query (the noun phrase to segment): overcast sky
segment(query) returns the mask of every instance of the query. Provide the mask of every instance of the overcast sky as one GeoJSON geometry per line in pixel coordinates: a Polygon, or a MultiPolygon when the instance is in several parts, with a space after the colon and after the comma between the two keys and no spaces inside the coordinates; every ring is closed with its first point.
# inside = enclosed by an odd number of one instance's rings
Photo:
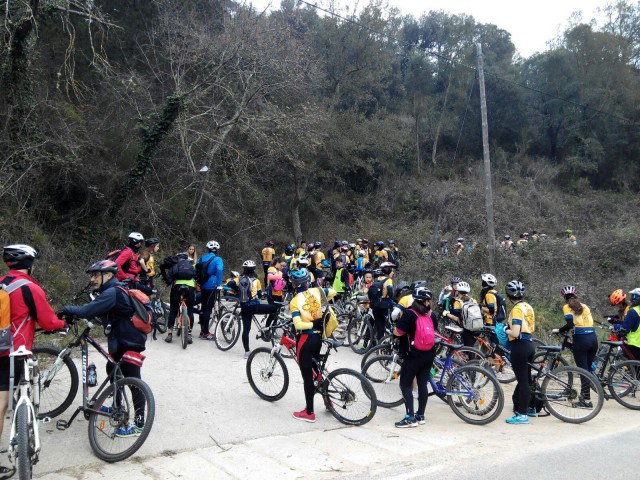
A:
{"type": "MultiPolygon", "coordinates": [[[[584,22],[596,17],[596,8],[605,6],[609,2],[605,0],[536,0],[532,1],[516,0],[388,0],[389,4],[398,8],[403,12],[417,17],[430,10],[443,10],[453,14],[467,13],[481,23],[491,23],[511,33],[512,41],[522,56],[527,57],[536,52],[545,50],[547,42],[556,37],[560,27],[565,26],[572,12],[581,11],[584,22]]],[[[250,0],[255,7],[263,7],[269,4],[279,7],[281,0],[250,0]]],[[[317,1],[320,6],[327,7],[328,0],[309,0],[311,4],[317,1]]],[[[335,3],[352,5],[357,2],[341,0],[335,3]]],[[[360,1],[360,5],[366,5],[368,1],[360,1]]]]}

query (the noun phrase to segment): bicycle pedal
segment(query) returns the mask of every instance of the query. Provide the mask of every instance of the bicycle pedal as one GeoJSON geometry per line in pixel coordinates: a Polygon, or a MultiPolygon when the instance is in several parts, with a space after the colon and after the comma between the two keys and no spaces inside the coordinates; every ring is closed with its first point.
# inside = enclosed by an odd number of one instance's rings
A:
{"type": "Polygon", "coordinates": [[[56,428],[59,430],[66,430],[69,426],[68,422],[65,420],[58,420],[56,423],[56,428]]]}
{"type": "Polygon", "coordinates": [[[51,418],[49,417],[45,417],[41,419],[40,418],[40,423],[45,424],[51,423],[51,418]]]}

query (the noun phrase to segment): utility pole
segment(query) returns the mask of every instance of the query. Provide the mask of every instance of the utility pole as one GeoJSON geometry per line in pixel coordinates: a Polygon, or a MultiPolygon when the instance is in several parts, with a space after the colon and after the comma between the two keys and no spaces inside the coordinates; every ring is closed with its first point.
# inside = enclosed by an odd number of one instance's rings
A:
{"type": "Polygon", "coordinates": [[[485,193],[485,201],[487,217],[487,227],[489,255],[489,267],[491,272],[495,274],[495,265],[494,261],[495,245],[495,235],[492,188],[489,145],[488,140],[488,126],[484,77],[482,48],[480,43],[477,44],[478,70],[481,106],[482,132],[484,167],[485,193]]]}

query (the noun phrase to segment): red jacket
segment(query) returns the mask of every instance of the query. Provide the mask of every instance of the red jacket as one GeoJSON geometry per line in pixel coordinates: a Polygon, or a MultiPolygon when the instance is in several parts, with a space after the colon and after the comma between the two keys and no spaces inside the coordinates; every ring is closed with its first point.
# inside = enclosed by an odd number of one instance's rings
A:
{"type": "MultiPolygon", "coordinates": [[[[54,311],[47,301],[45,293],[39,284],[30,276],[25,273],[16,270],[12,270],[4,277],[0,278],[1,283],[8,277],[15,279],[26,279],[32,282],[17,290],[10,294],[10,310],[14,350],[16,350],[23,344],[29,351],[32,347],[36,325],[35,319],[30,319],[22,325],[18,334],[16,336],[16,331],[20,326],[29,314],[29,309],[23,297],[22,289],[27,288],[31,293],[34,301],[35,309],[37,316],[37,322],[44,330],[56,330],[66,327],[65,321],[59,319],[54,311]]],[[[10,352],[0,353],[0,356],[8,356],[10,352]]]]}
{"type": "Polygon", "coordinates": [[[118,265],[117,279],[121,281],[127,278],[137,279],[136,278],[139,272],[138,258],[139,258],[138,254],[131,248],[127,245],[121,252],[114,262],[118,265]]]}

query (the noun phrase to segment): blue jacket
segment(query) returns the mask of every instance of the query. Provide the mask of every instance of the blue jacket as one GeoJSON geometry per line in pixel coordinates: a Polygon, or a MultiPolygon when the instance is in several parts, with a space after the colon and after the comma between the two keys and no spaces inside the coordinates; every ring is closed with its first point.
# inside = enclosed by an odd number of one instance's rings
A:
{"type": "Polygon", "coordinates": [[[614,331],[624,330],[628,332],[633,332],[640,328],[640,317],[636,311],[632,308],[630,308],[627,314],[624,318],[622,324],[614,325],[614,331]]]}
{"type": "Polygon", "coordinates": [[[205,290],[213,290],[222,285],[223,273],[223,260],[213,252],[209,252],[203,256],[197,262],[203,264],[209,261],[209,259],[213,258],[209,264],[207,270],[208,280],[200,287],[205,290]]]}

